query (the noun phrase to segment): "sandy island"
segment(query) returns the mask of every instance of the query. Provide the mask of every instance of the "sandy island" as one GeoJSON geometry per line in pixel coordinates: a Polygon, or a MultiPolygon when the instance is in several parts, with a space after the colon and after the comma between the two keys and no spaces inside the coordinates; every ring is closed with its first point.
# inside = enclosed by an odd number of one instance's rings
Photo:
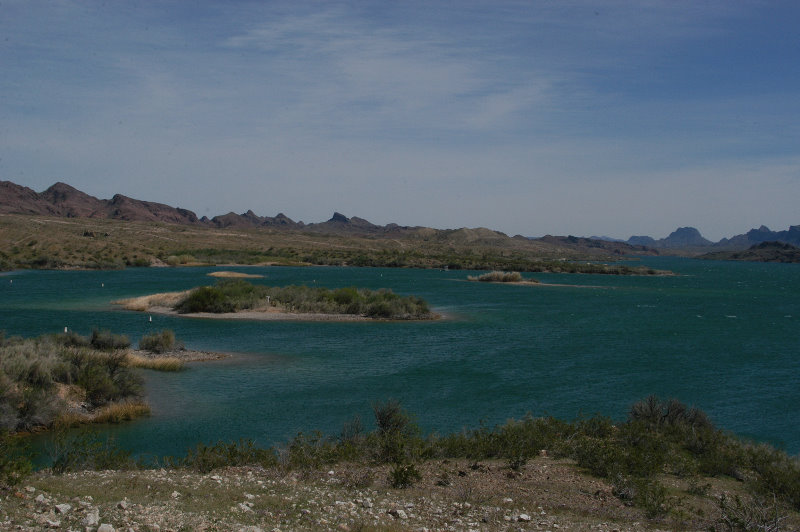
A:
{"type": "MultiPolygon", "coordinates": [[[[265,307],[230,313],[214,313],[202,312],[181,314],[173,309],[191,290],[186,291],[161,293],[114,301],[112,303],[121,306],[127,310],[165,315],[171,315],[184,317],[218,319],[237,319],[267,321],[333,321],[338,322],[361,321],[393,321],[372,318],[360,315],[348,314],[302,313],[290,312],[278,307],[265,307]]],[[[432,319],[440,318],[439,314],[432,314],[432,319]]],[[[417,320],[400,320],[403,321],[428,321],[425,319],[417,320]]]]}
{"type": "Polygon", "coordinates": [[[258,274],[252,274],[240,272],[226,271],[219,271],[206,274],[209,276],[217,278],[233,278],[237,279],[256,278],[262,278],[265,276],[258,274]]]}

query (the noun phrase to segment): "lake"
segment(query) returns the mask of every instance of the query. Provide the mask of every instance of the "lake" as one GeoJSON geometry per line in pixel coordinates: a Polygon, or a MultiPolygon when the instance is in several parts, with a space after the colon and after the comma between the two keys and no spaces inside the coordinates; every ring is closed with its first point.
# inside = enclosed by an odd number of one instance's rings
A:
{"type": "Polygon", "coordinates": [[[744,437],[770,442],[796,455],[800,447],[800,265],[744,263],[668,258],[643,258],[641,264],[678,273],[667,277],[548,274],[525,274],[547,283],[573,286],[513,286],[466,282],[466,271],[314,267],[267,267],[225,268],[265,275],[253,283],[382,288],[423,297],[446,319],[428,322],[267,322],[196,319],[134,313],[117,309],[111,300],[214,283],[207,274],[224,268],[150,268],[119,271],[20,271],[0,273],[0,328],[8,335],[32,336],[70,329],[85,335],[98,328],[128,335],[135,344],[142,335],[165,328],[173,329],[188,348],[233,354],[223,361],[193,363],[180,374],[143,371],[152,417],[102,429],[140,456],[182,455],[197,443],[251,438],[263,446],[284,443],[300,431],[333,434],[357,414],[370,427],[372,402],[398,398],[426,431],[445,433],[530,415],[552,415],[565,419],[600,413],[622,420],[631,404],[651,394],[677,399],[705,410],[717,425],[744,437]]]}

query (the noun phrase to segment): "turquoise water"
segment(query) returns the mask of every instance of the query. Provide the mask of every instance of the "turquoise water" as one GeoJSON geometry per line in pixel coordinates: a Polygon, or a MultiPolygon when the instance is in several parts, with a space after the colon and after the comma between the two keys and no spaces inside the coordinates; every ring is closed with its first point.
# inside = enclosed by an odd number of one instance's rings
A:
{"type": "Polygon", "coordinates": [[[126,447],[142,455],[182,454],[197,442],[251,438],[261,445],[282,443],[300,431],[337,432],[354,414],[369,422],[371,402],[398,397],[426,431],[451,432],[483,422],[493,425],[528,413],[566,418],[601,413],[622,420],[631,403],[652,393],[677,399],[704,409],[718,425],[743,436],[777,444],[796,455],[800,445],[800,265],[712,262],[670,258],[647,258],[642,263],[680,273],[673,277],[635,277],[535,274],[542,282],[581,286],[508,286],[466,282],[468,272],[361,268],[239,268],[266,276],[257,282],[280,285],[302,283],[324,286],[388,287],[399,293],[420,295],[447,318],[436,322],[344,323],[262,322],[192,319],[143,314],[119,310],[109,304],[114,299],[211,284],[210,268],[147,269],[101,272],[14,271],[0,276],[0,329],[11,335],[31,336],[70,329],[86,334],[96,327],[127,334],[134,342],[149,331],[171,327],[189,348],[234,353],[224,361],[193,363],[186,372],[171,374],[142,371],[153,416],[129,424],[104,428],[126,447]]]}

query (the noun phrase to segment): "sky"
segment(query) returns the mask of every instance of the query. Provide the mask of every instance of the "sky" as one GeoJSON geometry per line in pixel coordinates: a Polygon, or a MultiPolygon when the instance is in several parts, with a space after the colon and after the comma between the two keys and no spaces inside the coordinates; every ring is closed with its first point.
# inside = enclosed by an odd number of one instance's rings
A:
{"type": "Polygon", "coordinates": [[[307,223],[325,221],[336,211],[380,224],[420,225],[438,228],[487,227],[512,235],[665,236],[678,227],[691,225],[712,241],[764,225],[778,231],[800,223],[800,4],[794,0],[480,1],[138,1],[0,0],[0,178],[41,191],[59,180],[104,200],[117,193],[190,209],[202,217],[251,210],[262,216],[285,215],[307,223]]]}

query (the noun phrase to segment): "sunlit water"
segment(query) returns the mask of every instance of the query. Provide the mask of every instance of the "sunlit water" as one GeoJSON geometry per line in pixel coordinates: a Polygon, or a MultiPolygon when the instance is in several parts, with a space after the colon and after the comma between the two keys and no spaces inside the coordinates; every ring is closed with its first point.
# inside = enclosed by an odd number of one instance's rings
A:
{"type": "Polygon", "coordinates": [[[800,449],[800,265],[732,263],[659,258],[642,262],[681,274],[673,277],[633,277],[536,274],[542,282],[582,286],[508,286],[466,282],[468,272],[423,270],[351,268],[242,268],[266,276],[256,282],[280,285],[302,283],[330,287],[392,288],[396,293],[421,295],[447,319],[433,322],[331,323],[229,321],[157,316],[119,310],[109,303],[116,299],[213,283],[209,268],[147,269],[101,272],[16,271],[0,275],[0,329],[11,335],[31,336],[70,329],[85,334],[98,327],[127,335],[135,342],[148,332],[171,327],[189,348],[233,353],[224,361],[194,363],[181,374],[142,371],[153,416],[124,425],[105,427],[125,447],[145,456],[181,455],[196,443],[251,438],[261,445],[281,444],[300,431],[334,434],[356,414],[368,425],[373,401],[399,398],[426,431],[449,432],[524,416],[549,414],[566,419],[600,413],[622,420],[631,403],[652,393],[699,406],[719,425],[740,435],[780,445],[793,454],[800,449]]]}

